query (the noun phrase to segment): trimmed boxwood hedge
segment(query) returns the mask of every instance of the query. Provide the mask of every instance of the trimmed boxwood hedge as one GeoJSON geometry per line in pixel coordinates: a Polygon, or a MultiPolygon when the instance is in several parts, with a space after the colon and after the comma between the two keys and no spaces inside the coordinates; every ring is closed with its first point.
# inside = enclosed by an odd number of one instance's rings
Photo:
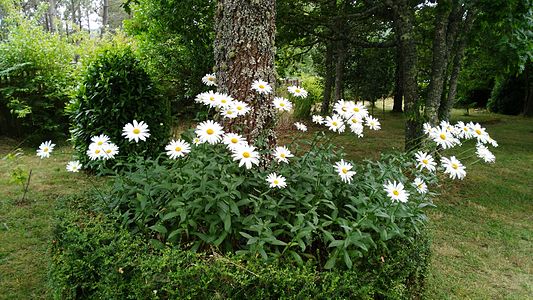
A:
{"type": "Polygon", "coordinates": [[[311,262],[301,267],[289,261],[278,261],[267,264],[260,260],[251,259],[247,260],[230,255],[210,254],[198,254],[169,247],[155,247],[144,237],[119,228],[114,221],[88,208],[86,200],[71,197],[62,202],[70,206],[58,208],[58,220],[54,230],[54,238],[51,251],[52,259],[49,280],[55,298],[62,299],[250,299],[394,299],[419,298],[422,291],[430,256],[430,240],[426,233],[414,234],[412,240],[392,240],[387,249],[376,249],[351,270],[336,270],[332,271],[318,270],[311,262]]]}

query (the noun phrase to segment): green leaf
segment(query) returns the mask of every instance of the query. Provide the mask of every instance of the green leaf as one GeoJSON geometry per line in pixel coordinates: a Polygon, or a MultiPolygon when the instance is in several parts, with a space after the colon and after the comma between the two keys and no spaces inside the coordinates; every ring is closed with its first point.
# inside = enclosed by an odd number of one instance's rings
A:
{"type": "Polygon", "coordinates": [[[159,233],[163,234],[163,235],[167,233],[167,230],[165,226],[164,228],[164,226],[160,224],[156,224],[156,225],[151,226],[148,228],[159,233]]]}
{"type": "Polygon", "coordinates": [[[164,215],[161,220],[164,221],[175,218],[176,217],[180,215],[182,213],[179,211],[173,211],[175,212],[171,212],[164,215]]]}
{"type": "Polygon", "coordinates": [[[349,268],[347,269],[351,269],[352,267],[352,261],[348,252],[349,251],[344,251],[344,261],[346,265],[349,268]]]}

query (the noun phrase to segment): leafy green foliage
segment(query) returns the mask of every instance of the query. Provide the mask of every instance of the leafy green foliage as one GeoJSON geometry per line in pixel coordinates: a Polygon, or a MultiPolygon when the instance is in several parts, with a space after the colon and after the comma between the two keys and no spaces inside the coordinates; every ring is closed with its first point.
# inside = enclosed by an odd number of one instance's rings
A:
{"type": "Polygon", "coordinates": [[[77,84],[70,75],[74,69],[74,65],[70,63],[74,58],[74,47],[64,38],[58,35],[47,32],[33,21],[24,18],[18,15],[10,15],[3,20],[7,33],[5,38],[0,44],[0,121],[0,134],[18,135],[25,134],[48,135],[52,133],[67,133],[67,119],[63,112],[64,106],[68,101],[69,91],[77,84]]]}
{"type": "Polygon", "coordinates": [[[349,271],[325,271],[310,263],[296,266],[290,257],[265,264],[261,260],[251,257],[245,260],[232,255],[224,256],[217,253],[210,255],[199,254],[170,247],[155,248],[141,236],[116,227],[116,222],[100,214],[92,212],[89,203],[93,200],[70,197],[63,200],[72,207],[59,209],[58,222],[54,230],[54,242],[51,249],[52,261],[49,281],[55,297],[63,299],[89,298],[112,299],[130,298],[137,299],[207,299],[216,296],[225,299],[299,299],[319,296],[325,299],[355,298],[366,299],[378,298],[402,299],[415,297],[420,294],[429,260],[429,238],[424,234],[413,234],[414,240],[391,239],[388,249],[381,248],[370,251],[367,259],[349,271]]]}
{"type": "Polygon", "coordinates": [[[140,0],[131,5],[132,18],[125,21],[125,30],[138,41],[139,51],[143,61],[147,66],[147,71],[155,78],[163,91],[172,101],[173,112],[184,112],[185,108],[192,105],[194,97],[199,93],[206,90],[201,81],[202,76],[213,71],[214,60],[213,56],[214,26],[214,12],[215,2],[208,0],[173,0],[169,1],[155,0],[140,0]]]}
{"type": "Polygon", "coordinates": [[[69,107],[71,114],[71,130],[73,143],[76,149],[78,158],[86,167],[94,168],[102,162],[89,161],[86,152],[90,143],[91,137],[104,134],[110,137],[111,141],[118,145],[120,149],[117,165],[126,160],[137,156],[148,157],[158,156],[168,139],[170,123],[168,102],[159,95],[151,79],[145,72],[129,45],[117,44],[112,47],[105,47],[87,67],[83,74],[83,80],[78,90],[76,97],[69,107]],[[122,135],[123,126],[133,120],[144,121],[149,127],[150,132],[149,143],[138,143],[128,142],[122,135]]]}
{"type": "Polygon", "coordinates": [[[524,76],[516,76],[512,75],[510,76],[498,78],[492,91],[491,97],[487,106],[493,112],[512,115],[517,115],[522,112],[526,91],[525,92],[526,85],[524,76]]]}
{"type": "Polygon", "coordinates": [[[314,105],[320,102],[323,92],[323,88],[320,82],[320,78],[316,76],[311,75],[302,73],[299,77],[301,80],[301,84],[304,89],[308,92],[308,96],[305,98],[294,97],[290,97],[291,100],[294,101],[294,110],[293,114],[295,118],[309,119],[314,105]]]}
{"type": "MultiPolygon", "coordinates": [[[[431,204],[426,196],[419,195],[413,189],[409,203],[393,203],[386,197],[382,184],[387,180],[409,181],[405,174],[409,170],[416,170],[408,157],[397,154],[383,156],[379,162],[368,161],[356,167],[357,174],[352,185],[343,183],[335,172],[332,164],[342,158],[341,154],[334,151],[322,134],[317,134],[314,140],[301,145],[294,145],[297,155],[287,164],[272,163],[259,172],[238,167],[223,145],[199,145],[186,158],[175,161],[149,160],[140,160],[131,166],[129,171],[116,177],[113,187],[105,201],[121,222],[135,231],[148,235],[155,242],[170,242],[182,249],[205,252],[214,247],[225,253],[236,253],[252,257],[260,257],[268,261],[288,257],[301,265],[308,260],[316,262],[323,268],[344,267],[349,269],[362,262],[372,249],[384,248],[392,238],[409,239],[424,226],[426,220],[423,207],[431,204]],[[287,177],[287,189],[268,189],[265,178],[272,171],[287,177]]],[[[425,182],[432,182],[436,178],[428,177],[425,182]]]]}

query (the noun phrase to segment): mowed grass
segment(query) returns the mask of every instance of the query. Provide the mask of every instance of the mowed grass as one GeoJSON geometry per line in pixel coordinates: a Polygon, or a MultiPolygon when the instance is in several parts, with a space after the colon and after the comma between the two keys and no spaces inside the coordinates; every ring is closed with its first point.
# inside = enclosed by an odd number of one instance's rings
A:
{"type": "MultiPolygon", "coordinates": [[[[427,283],[426,298],[431,299],[531,299],[533,294],[533,170],[533,120],[483,113],[476,113],[469,117],[461,117],[457,114],[454,119],[481,122],[501,146],[492,150],[497,157],[496,164],[487,165],[482,163],[467,166],[467,178],[462,181],[452,181],[444,177],[440,186],[432,188],[442,194],[435,200],[438,208],[427,210],[431,220],[430,227],[434,237],[432,265],[427,283]]],[[[26,148],[24,156],[15,161],[0,161],[0,299],[45,299],[51,297],[46,288],[46,275],[49,262],[47,250],[51,242],[51,230],[55,201],[59,196],[90,189],[88,177],[82,174],[69,174],[63,169],[71,156],[71,150],[65,146],[57,148],[50,159],[41,160],[35,156],[34,149],[26,148]],[[22,194],[21,188],[9,183],[9,175],[15,164],[20,164],[26,169],[33,168],[28,201],[22,203],[16,202],[22,194]]],[[[373,114],[381,119],[382,131],[365,131],[365,138],[359,139],[350,134],[332,135],[334,144],[344,148],[349,159],[356,163],[364,158],[378,159],[381,152],[393,149],[403,149],[403,119],[401,115],[386,112],[382,113],[379,109],[373,114]]],[[[280,141],[285,144],[300,134],[290,128],[280,132],[280,141]]],[[[0,157],[4,156],[16,144],[12,141],[0,138],[0,157]]],[[[310,136],[320,127],[310,125],[310,131],[303,136],[310,136]]]]}
{"type": "MultiPolygon", "coordinates": [[[[65,171],[65,165],[71,158],[71,151],[68,147],[64,146],[55,149],[50,158],[41,160],[36,156],[35,149],[27,148],[23,149],[23,155],[14,160],[0,160],[0,299],[49,299],[46,277],[48,272],[49,258],[48,249],[51,242],[51,235],[54,213],[55,201],[59,196],[83,191],[88,185],[87,176],[82,174],[70,174],[65,171]],[[10,183],[11,171],[17,166],[27,171],[32,170],[32,174],[28,193],[25,200],[21,202],[23,187],[10,183]]],[[[0,159],[8,153],[18,144],[14,141],[0,137],[0,159]]]]}

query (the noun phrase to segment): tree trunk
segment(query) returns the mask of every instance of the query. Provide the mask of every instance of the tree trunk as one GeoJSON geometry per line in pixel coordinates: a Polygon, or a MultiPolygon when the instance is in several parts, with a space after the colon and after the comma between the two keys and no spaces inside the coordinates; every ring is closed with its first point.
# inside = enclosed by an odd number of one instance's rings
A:
{"type": "Polygon", "coordinates": [[[219,0],[217,5],[215,30],[216,32],[214,52],[217,69],[217,77],[219,92],[227,93],[236,99],[246,101],[251,107],[251,111],[242,121],[243,132],[249,141],[263,148],[275,146],[276,138],[274,128],[276,115],[272,105],[273,95],[261,95],[250,89],[254,80],[262,79],[275,87],[274,63],[275,19],[275,0],[219,0]]]}
{"type": "Polygon", "coordinates": [[[56,8],[56,1],[54,0],[49,0],[48,15],[48,24],[49,22],[48,28],[50,32],[55,32],[56,30],[55,24],[56,8]]]}
{"type": "Polygon", "coordinates": [[[108,13],[109,15],[109,0],[103,0],[102,20],[102,27],[101,34],[103,34],[104,33],[109,22],[108,13]]]}
{"type": "Polygon", "coordinates": [[[473,25],[475,18],[476,12],[473,10],[469,11],[466,19],[462,28],[460,36],[456,42],[453,51],[453,63],[448,86],[448,94],[446,98],[441,103],[439,109],[439,120],[449,120],[451,112],[456,100],[458,79],[462,64],[462,60],[467,43],[468,39],[468,35],[473,25]]]}
{"type": "Polygon", "coordinates": [[[405,150],[411,150],[417,146],[417,141],[421,135],[421,128],[419,104],[418,102],[419,98],[417,80],[417,51],[414,36],[414,24],[415,16],[414,7],[410,6],[409,0],[387,0],[386,4],[391,8],[393,16],[393,24],[396,36],[399,36],[400,41],[398,48],[402,53],[401,65],[404,93],[404,107],[406,119],[405,132],[405,150]]]}
{"type": "MultiPolygon", "coordinates": [[[[402,57],[401,52],[398,45],[396,51],[396,58],[395,81],[394,99],[393,108],[392,112],[399,112],[399,113],[403,112],[403,99],[404,93],[403,89],[402,66],[402,57]]],[[[400,43],[399,38],[397,38],[397,45],[401,44],[400,43]]]]}
{"type": "Polygon", "coordinates": [[[532,117],[533,115],[533,78],[530,73],[532,68],[533,68],[533,63],[529,62],[526,66],[525,70],[524,71],[526,87],[525,94],[523,113],[524,116],[528,117],[532,117]]]}
{"type": "Polygon", "coordinates": [[[321,115],[325,115],[329,113],[332,92],[334,80],[333,63],[333,49],[331,42],[326,42],[325,66],[325,78],[324,89],[323,100],[321,110],[321,115]]]}
{"type": "Polygon", "coordinates": [[[343,92],[344,78],[344,70],[346,54],[346,51],[344,46],[344,42],[339,42],[337,50],[336,60],[335,73],[335,82],[334,101],[344,98],[343,92]]]}
{"type": "Polygon", "coordinates": [[[428,94],[425,107],[425,116],[428,121],[433,124],[438,123],[438,111],[440,104],[444,86],[447,63],[448,52],[447,45],[447,32],[448,22],[451,11],[451,0],[447,0],[445,1],[439,1],[437,8],[435,19],[435,30],[433,44],[433,57],[431,77],[428,89],[428,94]]]}

